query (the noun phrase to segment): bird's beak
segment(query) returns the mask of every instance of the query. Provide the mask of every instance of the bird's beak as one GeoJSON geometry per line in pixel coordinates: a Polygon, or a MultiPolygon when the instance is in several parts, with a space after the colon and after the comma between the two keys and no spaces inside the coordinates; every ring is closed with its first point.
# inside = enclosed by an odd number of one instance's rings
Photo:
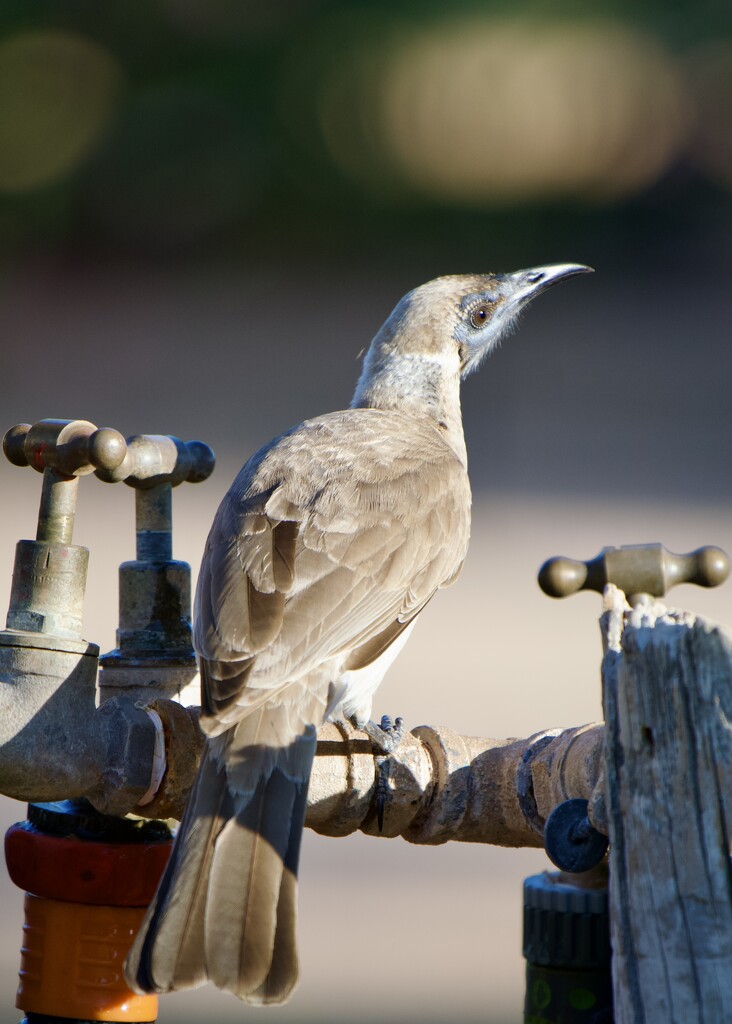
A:
{"type": "Polygon", "coordinates": [[[579,274],[593,272],[593,268],[578,264],[558,264],[527,269],[505,275],[506,306],[512,311],[516,311],[537,296],[555,284],[569,277],[579,274]]]}

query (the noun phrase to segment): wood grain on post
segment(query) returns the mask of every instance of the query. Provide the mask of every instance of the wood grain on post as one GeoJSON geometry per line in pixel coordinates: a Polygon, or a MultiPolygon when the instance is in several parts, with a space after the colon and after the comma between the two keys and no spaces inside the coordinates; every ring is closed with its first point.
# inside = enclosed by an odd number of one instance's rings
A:
{"type": "Polygon", "coordinates": [[[657,602],[630,609],[620,591],[609,585],[602,623],[606,651],[603,664],[603,693],[606,728],[606,792],[610,842],[610,888],[615,1024],[718,1024],[732,1021],[732,874],[729,853],[732,808],[729,803],[732,764],[732,635],[728,630],[683,612],[671,611],[657,602]]]}

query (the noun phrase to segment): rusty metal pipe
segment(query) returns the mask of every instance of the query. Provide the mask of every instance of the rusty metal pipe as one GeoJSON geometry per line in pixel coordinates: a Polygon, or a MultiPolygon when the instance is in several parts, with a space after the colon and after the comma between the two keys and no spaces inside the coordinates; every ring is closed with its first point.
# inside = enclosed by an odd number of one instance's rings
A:
{"type": "MultiPolygon", "coordinates": [[[[601,772],[604,732],[603,725],[544,731],[524,739],[504,740],[462,736],[445,727],[420,726],[407,733],[392,755],[375,753],[369,736],[346,723],[328,723],[319,729],[317,753],[310,781],[306,825],[323,835],[342,836],[358,831],[386,837],[401,836],[411,843],[436,845],[449,841],[474,842],[513,847],[543,845],[543,823],[554,808],[565,800],[576,797],[597,801],[601,772]]],[[[199,709],[183,709],[173,701],[159,700],[152,705],[163,721],[168,766],[159,791],[148,806],[134,809],[145,817],[180,817],[194,777],[203,741],[197,728],[192,736],[190,722],[199,709]]]]}

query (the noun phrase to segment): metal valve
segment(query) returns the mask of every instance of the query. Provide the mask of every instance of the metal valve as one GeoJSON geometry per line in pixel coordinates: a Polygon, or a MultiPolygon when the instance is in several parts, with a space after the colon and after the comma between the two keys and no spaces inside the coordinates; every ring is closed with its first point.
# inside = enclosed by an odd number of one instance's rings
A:
{"type": "Polygon", "coordinates": [[[35,541],[21,540],[17,545],[7,625],[10,629],[65,638],[71,641],[80,640],[83,601],[88,563],[88,549],[72,545],[79,477],[94,471],[96,461],[117,465],[124,456],[124,441],[116,431],[100,431],[88,421],[45,420],[33,425],[22,424],[9,429],[3,440],[3,449],[9,461],[18,466],[31,466],[43,474],[43,480],[35,541]]]}
{"type": "Polygon", "coordinates": [[[554,864],[562,870],[573,873],[582,873],[590,870],[602,861],[608,848],[608,838],[593,827],[588,818],[589,801],[579,798],[567,800],[556,806],[547,819],[544,828],[544,839],[545,851],[554,864]]]}
{"type": "Polygon", "coordinates": [[[123,481],[135,489],[136,515],[136,560],[121,563],[119,573],[119,625],[117,631],[117,648],[101,657],[99,683],[101,699],[123,693],[134,698],[150,699],[151,691],[157,696],[178,697],[197,681],[197,667],[191,632],[191,576],[189,563],[174,560],[172,556],[172,488],[185,481],[197,483],[207,479],[214,466],[214,455],[210,448],[199,441],[183,442],[174,437],[140,435],[128,439],[125,457],[115,468],[97,470],[97,476],[108,482],[123,481]]]}
{"type": "Polygon", "coordinates": [[[172,437],[139,435],[126,440],[118,431],[81,420],[44,419],[33,425],[21,424],[12,427],[3,438],[3,449],[9,461],[18,466],[30,466],[44,474],[35,541],[20,541],[17,547],[7,628],[76,639],[81,637],[81,619],[88,561],[88,549],[72,545],[79,477],[94,473],[105,482],[124,482],[138,490],[138,558],[171,559],[171,487],[184,481],[199,482],[209,477],[215,462],[212,450],[200,441],[184,442],[172,437]],[[139,497],[140,491],[153,492],[139,497]]]}
{"type": "Polygon", "coordinates": [[[690,583],[705,587],[718,586],[726,580],[730,571],[730,560],[724,551],[718,547],[706,546],[687,554],[676,554],[667,550],[660,543],[604,548],[596,558],[585,562],[562,557],[551,558],[544,563],[538,574],[539,586],[549,597],[562,598],[584,590],[602,592],[611,582],[627,595],[632,604],[647,597],[662,598],[671,588],[682,583],[690,583]]]}
{"type": "Polygon", "coordinates": [[[148,790],[156,727],[135,702],[142,688],[149,704],[157,697],[177,695],[197,674],[191,639],[190,566],[172,559],[172,488],[180,483],[205,481],[214,467],[214,452],[200,441],[183,442],[174,437],[137,435],[126,439],[117,431],[82,420],[49,419],[12,427],[3,438],[4,455],[16,466],[30,466],[43,474],[36,539],[17,543],[6,629],[0,635],[0,790],[17,798],[42,797],[49,779],[69,796],[97,791],[97,798],[116,813],[114,793],[123,791],[127,810],[148,790]],[[136,491],[137,559],[120,566],[120,617],[117,649],[99,659],[99,647],[82,639],[82,616],[89,551],[72,543],[79,478],[92,474],[109,483],[124,482],[136,491]],[[99,679],[100,708],[96,711],[98,662],[104,667],[99,679]]]}

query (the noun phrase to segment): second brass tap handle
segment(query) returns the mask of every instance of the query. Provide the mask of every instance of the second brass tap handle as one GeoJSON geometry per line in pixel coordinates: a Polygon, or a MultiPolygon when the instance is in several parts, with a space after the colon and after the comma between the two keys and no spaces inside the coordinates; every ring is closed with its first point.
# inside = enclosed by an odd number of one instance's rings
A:
{"type": "Polygon", "coordinates": [[[687,554],[675,554],[657,543],[606,548],[595,558],[586,562],[560,557],[550,559],[541,567],[538,578],[539,584],[546,594],[555,598],[566,597],[583,590],[602,592],[607,584],[612,583],[628,595],[645,594],[655,597],[663,597],[672,587],[682,583],[690,583],[706,587],[714,587],[724,582],[730,573],[730,560],[722,549],[712,546],[705,546],[687,554]]]}
{"type": "Polygon", "coordinates": [[[107,483],[124,482],[130,486],[143,489],[165,483],[175,486],[183,482],[203,482],[211,473],[216,462],[212,449],[201,441],[184,442],[177,438],[165,435],[135,435],[127,439],[125,456],[118,466],[111,469],[99,468],[95,474],[107,483]]]}

